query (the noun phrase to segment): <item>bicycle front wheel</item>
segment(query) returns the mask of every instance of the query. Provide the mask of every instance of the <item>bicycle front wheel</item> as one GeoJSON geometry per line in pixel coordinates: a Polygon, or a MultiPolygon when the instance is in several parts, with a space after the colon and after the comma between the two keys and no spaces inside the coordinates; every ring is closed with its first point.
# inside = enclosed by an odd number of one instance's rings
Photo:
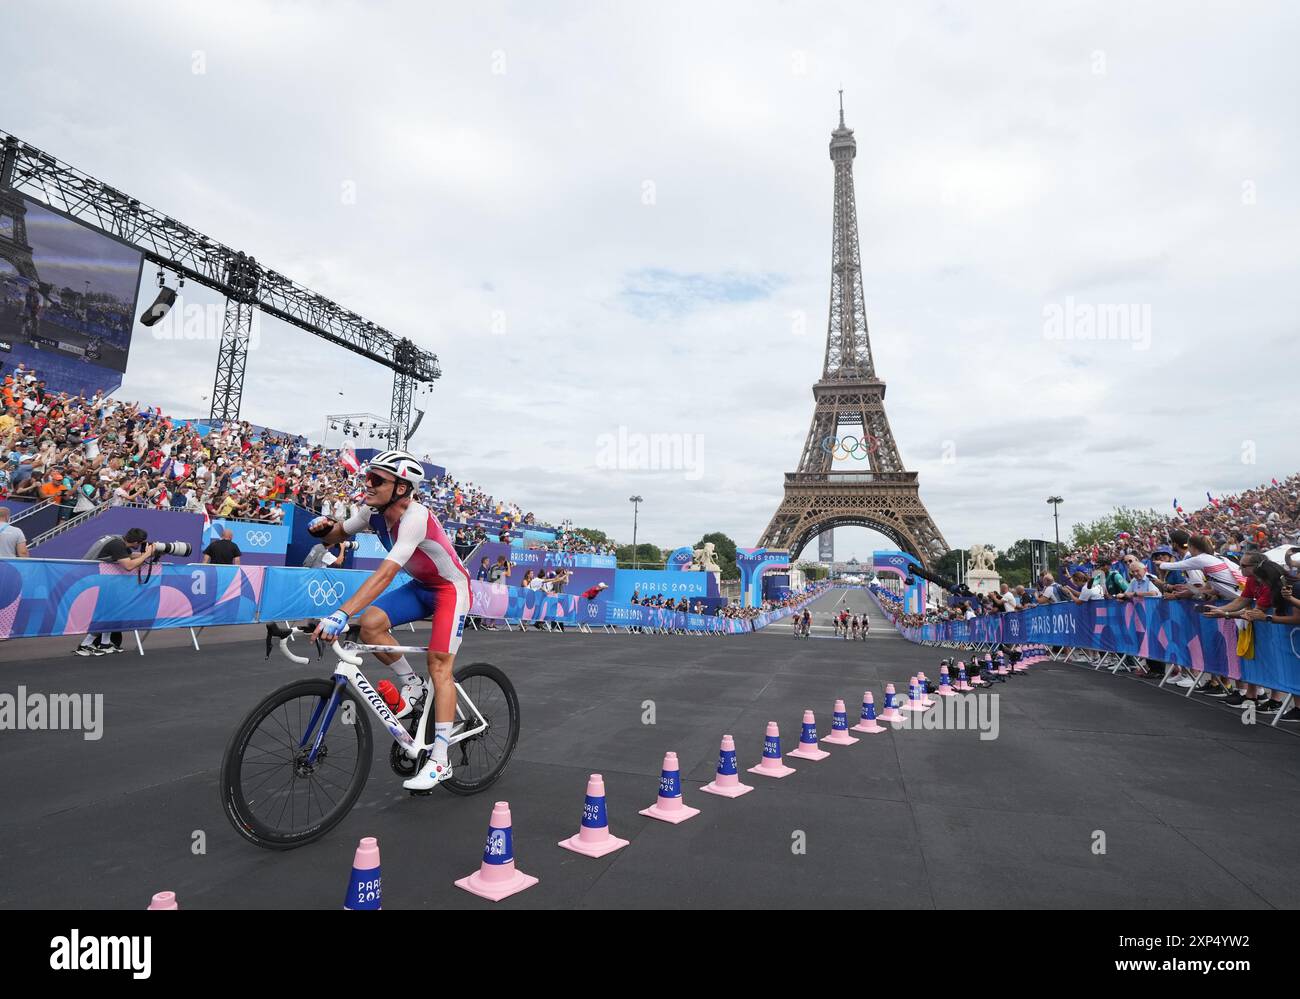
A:
{"type": "Polygon", "coordinates": [[[336,686],[328,679],[309,679],[292,682],[269,695],[246,717],[225,750],[220,783],[223,808],[238,834],[261,848],[283,850],[305,845],[325,835],[349,813],[368,779],[372,758],[372,737],[366,708],[354,699],[350,690],[345,688],[314,760],[308,759],[321,727],[327,723],[327,708],[336,686]]]}
{"type": "MultiPolygon", "coordinates": [[[[520,716],[518,699],[513,685],[500,669],[488,663],[473,663],[455,670],[455,679],[487,724],[483,732],[454,744],[449,750],[449,759],[454,775],[443,784],[448,790],[459,795],[475,794],[487,788],[501,776],[509,762],[519,737],[520,716]]],[[[459,706],[464,711],[464,697],[459,706]]],[[[468,720],[472,721],[469,712],[465,711],[468,720]]]]}

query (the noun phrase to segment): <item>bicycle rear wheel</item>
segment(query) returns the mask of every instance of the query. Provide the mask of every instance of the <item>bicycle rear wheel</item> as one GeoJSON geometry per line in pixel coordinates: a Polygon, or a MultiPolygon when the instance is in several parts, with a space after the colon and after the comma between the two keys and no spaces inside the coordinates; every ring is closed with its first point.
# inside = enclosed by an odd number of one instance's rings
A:
{"type": "Polygon", "coordinates": [[[459,795],[470,795],[484,790],[499,779],[509,762],[519,737],[520,715],[518,699],[513,685],[500,669],[488,663],[473,663],[455,670],[455,678],[487,723],[487,727],[482,733],[456,743],[449,750],[449,761],[453,769],[453,776],[442,785],[452,792],[459,795]]]}
{"type": "Polygon", "coordinates": [[[325,718],[324,709],[334,694],[335,683],[327,679],[297,680],[272,693],[253,709],[235,732],[225,752],[220,781],[223,810],[240,836],[263,848],[283,850],[305,845],[325,835],[348,814],[368,780],[372,757],[372,738],[367,711],[345,687],[314,763],[306,759],[325,718]]]}

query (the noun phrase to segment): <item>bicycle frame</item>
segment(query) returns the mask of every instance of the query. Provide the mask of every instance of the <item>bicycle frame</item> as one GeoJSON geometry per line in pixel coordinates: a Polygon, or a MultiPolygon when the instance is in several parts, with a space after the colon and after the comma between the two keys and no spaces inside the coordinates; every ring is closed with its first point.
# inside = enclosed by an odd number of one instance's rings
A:
{"type": "MultiPolygon", "coordinates": [[[[360,669],[361,658],[352,653],[367,652],[427,652],[427,648],[346,643],[332,643],[332,647],[340,661],[333,674],[334,690],[328,701],[322,700],[317,706],[299,742],[299,751],[311,744],[306,763],[314,764],[342,697],[344,688],[349,687],[357,694],[360,702],[368,707],[410,759],[431,748],[432,742],[428,737],[428,726],[433,713],[432,697],[422,714],[414,738],[408,733],[360,669]]],[[[458,682],[454,684],[457,692],[457,719],[448,742],[452,745],[481,733],[487,729],[487,722],[458,682]]],[[[292,655],[282,644],[285,654],[296,661],[309,661],[292,655]]]]}

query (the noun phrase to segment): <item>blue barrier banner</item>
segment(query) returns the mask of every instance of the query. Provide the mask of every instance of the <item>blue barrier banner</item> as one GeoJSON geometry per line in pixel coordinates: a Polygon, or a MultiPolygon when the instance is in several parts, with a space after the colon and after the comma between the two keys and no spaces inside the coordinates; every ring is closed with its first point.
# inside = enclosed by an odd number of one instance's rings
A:
{"type": "MultiPolygon", "coordinates": [[[[319,617],[331,613],[357,591],[370,574],[360,570],[307,569],[272,566],[237,566],[159,563],[149,572],[125,572],[114,565],[96,562],[37,559],[0,559],[0,639],[163,628],[197,627],[319,617]]],[[[471,614],[485,618],[529,621],[558,620],[566,623],[745,633],[790,615],[789,609],[763,614],[754,619],[727,618],[622,604],[602,597],[589,601],[575,594],[552,595],[505,585],[473,581],[471,614]]],[[[400,572],[389,589],[409,583],[409,577],[400,572]]]]}
{"type": "MultiPolygon", "coordinates": [[[[272,567],[265,568],[266,578],[260,606],[260,620],[269,621],[328,616],[358,590],[371,573],[361,570],[337,570],[322,568],[272,567]]],[[[410,577],[400,571],[385,593],[410,582],[410,577]]]]}
{"type": "Polygon", "coordinates": [[[112,564],[35,559],[0,560],[0,638],[10,638],[245,623],[255,620],[266,570],[262,567],[157,564],[150,573],[127,572],[112,564]]]}
{"type": "Polygon", "coordinates": [[[204,534],[204,544],[221,537],[221,532],[227,528],[231,530],[234,542],[244,554],[275,555],[284,555],[287,550],[291,536],[290,526],[254,523],[243,521],[225,521],[218,519],[212,521],[211,526],[204,534]]]}
{"type": "Polygon", "coordinates": [[[675,600],[683,596],[689,599],[708,596],[708,582],[711,574],[704,572],[666,572],[662,570],[642,570],[620,569],[616,571],[612,598],[619,602],[629,602],[634,593],[643,598],[648,596],[663,595],[675,600]]]}
{"type": "Polygon", "coordinates": [[[1017,644],[1030,642],[1127,654],[1175,664],[1294,693],[1300,693],[1300,628],[1266,623],[1255,623],[1255,656],[1246,660],[1236,654],[1237,628],[1235,621],[1203,617],[1187,601],[1150,599],[1126,601],[1107,600],[1034,607],[1021,612],[899,629],[908,639],[973,643],[1017,644]]]}
{"type": "Polygon", "coordinates": [[[538,569],[569,568],[615,568],[617,561],[615,556],[552,551],[503,545],[500,542],[482,546],[481,555],[488,556],[494,562],[497,554],[504,554],[515,567],[538,569]]]}

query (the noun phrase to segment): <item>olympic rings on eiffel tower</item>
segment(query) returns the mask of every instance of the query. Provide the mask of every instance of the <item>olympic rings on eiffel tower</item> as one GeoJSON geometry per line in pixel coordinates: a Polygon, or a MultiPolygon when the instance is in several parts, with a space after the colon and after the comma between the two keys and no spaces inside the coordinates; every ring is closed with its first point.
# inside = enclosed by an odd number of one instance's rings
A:
{"type": "Polygon", "coordinates": [[[850,456],[859,461],[867,460],[870,454],[875,453],[878,448],[878,441],[868,433],[859,438],[852,435],[846,435],[842,438],[835,436],[827,436],[823,438],[820,445],[823,451],[831,455],[834,461],[847,460],[850,456]]]}

